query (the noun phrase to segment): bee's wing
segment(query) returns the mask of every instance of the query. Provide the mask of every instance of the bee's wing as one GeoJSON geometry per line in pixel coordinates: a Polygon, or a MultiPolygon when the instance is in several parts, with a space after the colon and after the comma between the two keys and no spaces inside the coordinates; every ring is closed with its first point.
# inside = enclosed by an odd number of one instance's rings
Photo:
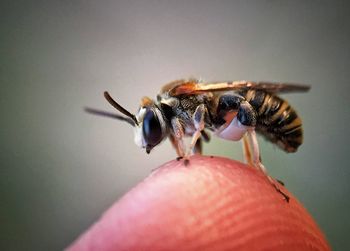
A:
{"type": "Polygon", "coordinates": [[[176,96],[185,94],[192,95],[207,92],[223,91],[236,90],[243,90],[241,91],[252,89],[257,90],[261,90],[272,93],[304,92],[310,90],[310,86],[297,84],[285,83],[263,82],[240,81],[222,82],[203,83],[196,81],[189,81],[183,82],[176,85],[169,89],[168,92],[170,96],[176,96]]]}

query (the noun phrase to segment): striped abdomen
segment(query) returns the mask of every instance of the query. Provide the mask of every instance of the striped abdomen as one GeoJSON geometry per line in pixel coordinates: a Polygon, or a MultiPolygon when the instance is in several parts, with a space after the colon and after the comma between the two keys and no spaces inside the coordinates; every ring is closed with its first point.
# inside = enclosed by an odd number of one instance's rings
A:
{"type": "Polygon", "coordinates": [[[303,139],[302,121],[296,113],[294,109],[288,104],[288,102],[275,95],[261,91],[250,90],[243,94],[247,100],[254,108],[258,114],[256,130],[269,140],[274,143],[287,152],[295,152],[302,143],[303,139]]]}

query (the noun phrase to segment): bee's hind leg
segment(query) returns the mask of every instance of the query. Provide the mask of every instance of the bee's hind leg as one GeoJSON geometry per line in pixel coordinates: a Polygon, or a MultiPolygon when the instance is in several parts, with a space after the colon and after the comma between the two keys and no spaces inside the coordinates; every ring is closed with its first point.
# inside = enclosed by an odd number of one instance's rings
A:
{"type": "MultiPolygon", "coordinates": [[[[250,152],[249,151],[250,156],[247,156],[249,161],[252,161],[253,165],[254,166],[263,173],[267,175],[267,171],[263,164],[261,162],[260,150],[259,147],[255,130],[253,129],[251,129],[247,131],[248,140],[246,139],[247,148],[251,148],[248,146],[251,145],[252,151],[252,157],[250,152]]],[[[244,138],[243,141],[244,143],[244,138]]]]}
{"type": "MultiPolygon", "coordinates": [[[[278,181],[277,181],[267,174],[267,171],[263,164],[261,162],[260,152],[256,134],[255,130],[254,129],[252,130],[248,130],[247,134],[248,134],[249,141],[252,147],[253,153],[253,162],[254,166],[264,174],[265,174],[269,181],[276,190],[278,192],[282,195],[287,202],[289,202],[289,196],[282,191],[280,190],[279,186],[280,182],[278,181]]],[[[249,147],[249,142],[248,145],[249,147]]]]}
{"type": "Polygon", "coordinates": [[[249,142],[247,134],[245,134],[242,139],[242,144],[244,156],[245,163],[251,166],[254,166],[252,158],[251,147],[250,143],[249,142]]]}

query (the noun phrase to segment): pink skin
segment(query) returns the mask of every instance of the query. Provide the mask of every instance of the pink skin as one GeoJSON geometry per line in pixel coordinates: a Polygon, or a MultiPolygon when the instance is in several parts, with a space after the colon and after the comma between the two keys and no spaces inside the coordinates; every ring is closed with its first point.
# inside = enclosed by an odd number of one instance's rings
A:
{"type": "Polygon", "coordinates": [[[224,158],[195,155],[191,157],[189,165],[184,167],[183,161],[171,161],[163,165],[119,200],[91,227],[76,240],[67,250],[73,251],[82,250],[187,250],[272,250],[330,250],[329,245],[321,231],[312,218],[294,196],[281,186],[282,191],[291,197],[288,204],[263,175],[256,170],[242,163],[224,158]]]}

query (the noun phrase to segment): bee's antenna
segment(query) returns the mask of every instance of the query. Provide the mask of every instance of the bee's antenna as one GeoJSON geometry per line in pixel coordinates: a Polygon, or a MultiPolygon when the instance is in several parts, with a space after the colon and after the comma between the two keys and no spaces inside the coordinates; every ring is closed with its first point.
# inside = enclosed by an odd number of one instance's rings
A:
{"type": "Polygon", "coordinates": [[[130,118],[128,117],[120,116],[120,115],[108,112],[96,109],[87,107],[85,107],[84,110],[88,113],[95,115],[97,115],[112,118],[127,122],[129,124],[132,126],[135,126],[135,122],[130,118]]]}
{"type": "Polygon", "coordinates": [[[105,91],[104,94],[104,96],[109,103],[115,108],[122,113],[132,119],[136,126],[137,124],[138,126],[138,122],[135,115],[133,114],[132,114],[120,105],[111,97],[107,91],[105,91]]]}

